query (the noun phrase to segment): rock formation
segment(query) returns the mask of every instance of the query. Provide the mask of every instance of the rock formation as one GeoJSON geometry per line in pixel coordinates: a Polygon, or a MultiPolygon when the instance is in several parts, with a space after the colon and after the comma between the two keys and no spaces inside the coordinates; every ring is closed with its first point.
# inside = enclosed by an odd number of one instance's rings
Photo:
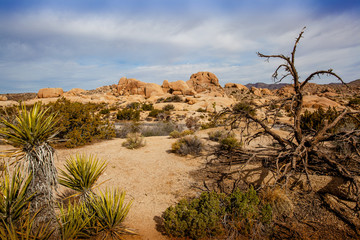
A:
{"type": "Polygon", "coordinates": [[[220,86],[218,78],[213,73],[207,72],[197,72],[199,73],[192,74],[190,78],[191,79],[186,82],[190,88],[195,90],[195,92],[200,93],[204,92],[217,93],[221,96],[224,92],[221,86],[220,86]]]}
{"type": "Polygon", "coordinates": [[[59,97],[63,96],[64,93],[62,88],[43,88],[39,90],[37,95],[39,99],[40,98],[50,98],[59,97]]]}

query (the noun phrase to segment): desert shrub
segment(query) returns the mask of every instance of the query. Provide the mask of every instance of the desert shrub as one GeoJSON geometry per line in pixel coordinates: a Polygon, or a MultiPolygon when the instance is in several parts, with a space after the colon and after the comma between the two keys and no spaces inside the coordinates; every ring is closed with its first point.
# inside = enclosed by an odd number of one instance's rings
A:
{"type": "Polygon", "coordinates": [[[163,214],[165,232],[169,235],[175,237],[189,237],[193,239],[203,238],[207,236],[215,236],[222,233],[221,218],[225,212],[224,200],[225,196],[222,194],[203,192],[199,197],[192,200],[181,200],[178,204],[173,207],[169,207],[163,214]]]}
{"type": "Polygon", "coordinates": [[[174,96],[167,97],[167,98],[162,101],[166,102],[183,102],[183,98],[181,96],[177,95],[172,95],[174,96]]]}
{"type": "Polygon", "coordinates": [[[135,110],[140,110],[142,106],[143,105],[139,102],[132,102],[128,104],[127,104],[126,108],[129,108],[135,110]]]}
{"type": "Polygon", "coordinates": [[[255,116],[256,112],[256,109],[253,108],[250,103],[243,102],[240,102],[236,103],[233,107],[233,112],[235,113],[239,113],[243,112],[247,113],[252,116],[255,116]]]}
{"type": "Polygon", "coordinates": [[[293,214],[294,210],[294,206],[292,201],[288,196],[285,191],[285,190],[278,187],[272,188],[268,187],[263,189],[262,190],[259,195],[262,202],[271,206],[273,214],[273,217],[291,217],[293,214]]]}
{"type": "MultiPolygon", "coordinates": [[[[313,112],[311,112],[307,110],[301,116],[301,129],[305,132],[309,132],[318,131],[324,126],[326,122],[331,122],[336,119],[339,115],[340,114],[334,107],[332,108],[329,107],[326,111],[322,108],[320,108],[317,110],[313,112]]],[[[341,121],[333,128],[331,130],[333,133],[337,131],[340,127],[343,127],[346,123],[346,119],[345,119],[341,121]]]]}
{"type": "Polygon", "coordinates": [[[241,147],[241,143],[233,136],[229,135],[225,137],[221,139],[220,138],[219,144],[220,142],[220,146],[219,146],[221,150],[232,151],[240,147],[241,147]]]}
{"type": "Polygon", "coordinates": [[[199,108],[195,111],[199,112],[203,112],[201,113],[206,112],[207,112],[206,109],[200,108],[199,108]]]}
{"type": "Polygon", "coordinates": [[[151,126],[141,126],[140,132],[144,137],[155,136],[167,136],[176,129],[180,129],[178,128],[180,127],[172,122],[157,122],[155,125],[151,126]]]}
{"type": "Polygon", "coordinates": [[[99,113],[103,115],[109,114],[110,112],[111,111],[107,108],[103,108],[105,109],[101,109],[99,113]]]}
{"type": "Polygon", "coordinates": [[[189,154],[194,155],[199,155],[203,148],[203,144],[199,138],[195,136],[186,136],[179,139],[174,143],[172,145],[172,151],[180,155],[187,155],[189,154]]]}
{"type": "Polygon", "coordinates": [[[162,109],[165,111],[171,111],[175,109],[175,106],[172,104],[169,104],[165,105],[162,109]]]}
{"type": "Polygon", "coordinates": [[[141,109],[145,111],[152,111],[154,108],[152,103],[144,103],[141,105],[141,109]]]}
{"type": "Polygon", "coordinates": [[[67,140],[65,146],[70,148],[78,146],[84,145],[91,142],[96,139],[110,139],[115,137],[115,130],[113,125],[108,122],[110,121],[102,118],[100,113],[97,113],[105,106],[102,104],[92,104],[90,103],[84,104],[76,102],[71,102],[68,100],[62,98],[53,103],[47,105],[53,110],[50,112],[58,112],[59,116],[61,116],[61,121],[58,122],[57,126],[60,130],[57,136],[58,138],[67,140]]]}
{"type": "Polygon", "coordinates": [[[199,121],[199,119],[200,118],[191,116],[185,120],[185,123],[188,129],[197,130],[198,130],[200,126],[199,121]]]}
{"type": "Polygon", "coordinates": [[[351,98],[348,103],[348,107],[349,106],[356,109],[360,107],[360,98],[359,96],[357,97],[351,98]]]}
{"type": "Polygon", "coordinates": [[[155,118],[158,117],[159,114],[164,112],[164,110],[154,109],[152,110],[151,110],[148,116],[151,117],[155,118]]]}
{"type": "Polygon", "coordinates": [[[207,129],[216,127],[216,125],[215,121],[210,120],[210,122],[204,123],[201,124],[201,129],[207,129]]]}
{"type": "Polygon", "coordinates": [[[117,115],[117,119],[120,120],[137,121],[140,119],[140,111],[132,108],[125,108],[123,109],[118,111],[117,115]]]}
{"type": "Polygon", "coordinates": [[[228,232],[236,230],[237,235],[242,235],[248,237],[255,233],[258,234],[257,228],[264,229],[264,226],[268,226],[272,218],[272,211],[270,205],[262,205],[256,192],[252,187],[246,192],[242,192],[238,190],[227,196],[224,194],[220,194],[213,192],[204,192],[197,198],[190,200],[181,200],[177,205],[169,207],[163,214],[165,232],[170,236],[177,237],[188,237],[194,239],[211,238],[221,235],[223,237],[228,232]]]}
{"type": "Polygon", "coordinates": [[[140,134],[142,133],[129,133],[127,137],[125,142],[122,143],[122,147],[123,146],[129,149],[135,149],[140,148],[146,145],[145,144],[144,137],[140,134]]]}
{"type": "Polygon", "coordinates": [[[194,134],[194,131],[190,130],[184,130],[181,132],[180,132],[176,130],[173,131],[168,135],[172,138],[180,138],[185,136],[194,134]]]}
{"type": "Polygon", "coordinates": [[[217,130],[215,131],[209,132],[208,134],[209,140],[217,142],[218,142],[227,134],[223,131],[221,130],[217,130]]]}

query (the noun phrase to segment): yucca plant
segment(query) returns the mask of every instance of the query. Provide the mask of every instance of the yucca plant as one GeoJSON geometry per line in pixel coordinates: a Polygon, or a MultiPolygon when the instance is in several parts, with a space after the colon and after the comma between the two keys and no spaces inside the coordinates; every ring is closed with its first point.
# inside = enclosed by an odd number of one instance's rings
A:
{"type": "Polygon", "coordinates": [[[103,161],[101,161],[96,157],[92,155],[83,155],[70,156],[66,161],[65,166],[66,171],[64,170],[60,170],[59,183],[62,185],[78,192],[80,196],[80,200],[87,200],[92,193],[96,183],[99,178],[103,173],[106,169],[107,163],[103,161]]]}
{"type": "Polygon", "coordinates": [[[73,204],[69,203],[65,208],[63,204],[59,205],[60,213],[59,220],[61,236],[61,240],[71,240],[88,238],[91,236],[88,233],[89,224],[93,217],[93,214],[90,213],[84,202],[77,204],[73,204]]]}
{"type": "Polygon", "coordinates": [[[54,150],[49,144],[54,138],[58,131],[56,127],[58,119],[56,113],[49,113],[49,108],[43,109],[41,103],[37,103],[28,111],[24,104],[18,110],[18,114],[13,122],[10,122],[4,118],[0,119],[0,123],[4,124],[4,128],[0,129],[0,135],[2,135],[6,143],[21,149],[23,153],[23,157],[29,174],[32,174],[32,179],[27,190],[27,196],[34,196],[30,205],[30,214],[36,216],[34,227],[40,226],[43,223],[50,223],[51,228],[54,228],[57,224],[55,212],[53,204],[54,200],[52,191],[57,183],[57,172],[54,163],[54,150]]]}
{"type": "Polygon", "coordinates": [[[3,177],[3,180],[0,186],[0,215],[1,223],[8,225],[13,223],[17,223],[23,215],[27,208],[29,203],[33,196],[27,196],[29,185],[32,179],[32,175],[29,175],[25,180],[22,175],[19,168],[16,168],[12,174],[12,176],[6,171],[3,177]]]}
{"type": "Polygon", "coordinates": [[[0,228],[0,239],[5,240],[46,240],[51,239],[54,229],[49,229],[50,223],[45,224],[45,223],[39,224],[36,228],[34,227],[35,219],[39,212],[36,213],[31,216],[28,208],[24,213],[24,214],[19,220],[17,224],[15,224],[12,222],[8,224],[2,221],[2,225],[0,228]]]}
{"type": "Polygon", "coordinates": [[[124,226],[123,223],[129,211],[132,204],[132,201],[125,203],[125,197],[126,193],[117,189],[113,190],[105,189],[105,191],[100,192],[99,195],[92,194],[91,197],[90,206],[93,212],[97,228],[98,236],[101,239],[123,239],[120,237],[124,234],[136,234],[134,232],[124,226]]]}

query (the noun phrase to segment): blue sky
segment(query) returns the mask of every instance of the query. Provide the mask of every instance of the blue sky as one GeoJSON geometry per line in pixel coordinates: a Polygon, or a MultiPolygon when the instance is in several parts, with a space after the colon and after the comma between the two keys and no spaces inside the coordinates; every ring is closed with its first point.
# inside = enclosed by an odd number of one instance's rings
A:
{"type": "MultiPolygon", "coordinates": [[[[89,89],[117,83],[121,77],[136,78],[142,81],[161,84],[165,79],[172,81],[189,79],[191,74],[201,71],[211,71],[217,75],[221,84],[232,82],[244,84],[251,82],[262,82],[271,83],[271,75],[279,62],[275,61],[266,62],[255,55],[258,51],[268,54],[290,54],[294,40],[303,27],[307,28],[298,48],[296,62],[301,78],[314,71],[331,68],[347,82],[360,78],[360,1],[356,0],[207,0],[73,0],[0,0],[0,93],[21,92],[36,92],[43,87],[60,87],[66,90],[77,87],[89,89]]],[[[332,83],[335,79],[324,78],[317,83],[332,83]]]]}

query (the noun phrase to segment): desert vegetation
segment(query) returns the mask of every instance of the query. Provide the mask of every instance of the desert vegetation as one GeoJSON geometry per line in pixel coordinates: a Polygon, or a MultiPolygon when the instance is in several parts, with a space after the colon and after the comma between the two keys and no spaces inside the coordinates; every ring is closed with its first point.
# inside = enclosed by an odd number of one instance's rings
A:
{"type": "MultiPolygon", "coordinates": [[[[224,90],[210,73],[196,73],[189,83],[183,82],[162,84],[154,96],[138,80],[122,79],[130,84],[107,87],[106,97],[117,100],[111,103],[71,101],[65,97],[46,104],[34,103],[1,108],[0,132],[2,143],[16,148],[1,154],[0,201],[0,239],[122,239],[127,234],[138,233],[131,228],[141,228],[150,222],[154,239],[309,239],[344,236],[351,238],[358,237],[360,230],[359,218],[360,202],[360,129],[359,95],[354,95],[333,69],[316,71],[304,77],[297,71],[295,54],[305,29],[298,34],[289,56],[257,53],[259,57],[268,60],[276,59],[282,61],[273,74],[274,81],[280,84],[287,78],[293,83],[278,90],[251,88],[230,83],[224,90]],[[331,76],[345,86],[336,85],[337,90],[320,86],[317,94],[311,92],[315,85],[311,85],[315,77],[331,76]],[[92,146],[99,146],[106,162],[92,153],[92,146]],[[108,153],[107,144],[117,147],[114,161],[108,153]],[[63,152],[62,162],[55,166],[56,149],[63,152]],[[107,177],[107,172],[125,180],[120,184],[107,177]],[[130,209],[146,209],[131,215],[130,209]],[[187,167],[186,172],[176,168],[180,164],[187,167]],[[138,216],[138,221],[126,220],[130,216],[138,216]],[[55,199],[54,190],[59,186],[61,190],[55,199]],[[130,178],[138,168],[141,173],[130,178]],[[328,185],[319,187],[319,183],[327,181],[328,185]],[[132,92],[146,95],[133,97],[132,92]],[[90,153],[77,153],[86,148],[90,153]],[[170,166],[161,172],[168,161],[170,166]],[[348,90],[349,94],[337,94],[348,90]],[[319,100],[331,102],[325,105],[319,100]]],[[[88,100],[94,98],[91,94],[99,92],[103,88],[75,95],[88,100]]]]}

